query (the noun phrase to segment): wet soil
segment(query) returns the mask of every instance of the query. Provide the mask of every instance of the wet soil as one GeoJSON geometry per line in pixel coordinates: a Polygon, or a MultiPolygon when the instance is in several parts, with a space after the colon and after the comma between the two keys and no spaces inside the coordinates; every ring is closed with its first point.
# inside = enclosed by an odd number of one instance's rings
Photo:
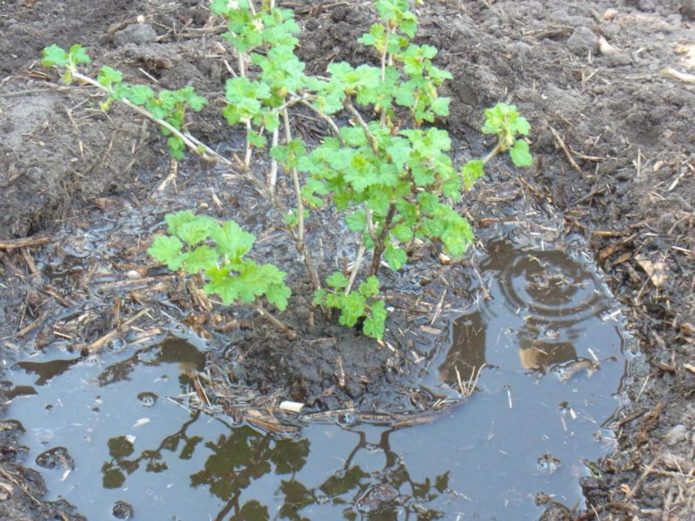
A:
{"type": "MultiPolygon", "coordinates": [[[[695,168],[693,155],[695,110],[693,5],[688,1],[441,1],[421,8],[421,40],[441,48],[440,64],[451,71],[452,116],[444,124],[470,155],[480,155],[486,146],[479,136],[480,108],[508,98],[517,104],[533,125],[534,168],[520,175],[501,165],[471,194],[467,209],[484,238],[487,230],[521,230],[536,241],[569,236],[583,237],[620,303],[640,353],[622,387],[627,399],[611,423],[618,443],[613,453],[595,463],[592,477],[583,479],[587,513],[556,508],[545,519],[694,519],[693,491],[695,344],[695,168]]],[[[50,44],[86,43],[97,64],[116,65],[134,78],[155,77],[164,88],[192,83],[215,102],[190,129],[214,143],[228,139],[228,131],[214,118],[226,72],[211,35],[218,31],[203,2],[101,2],[97,11],[92,2],[71,0],[58,4],[29,0],[0,2],[0,113],[3,138],[0,148],[0,241],[42,234],[49,237],[45,246],[0,249],[0,336],[5,350],[108,347],[114,340],[103,336],[144,308],[151,310],[136,325],[155,336],[170,316],[209,339],[219,354],[215,362],[236,368],[239,381],[271,389],[290,388],[290,396],[327,408],[356,404],[373,405],[381,386],[407,370],[409,355],[417,339],[399,334],[411,323],[426,326],[437,307],[445,281],[459,281],[450,294],[475,289],[468,277],[436,262],[436,252],[415,252],[423,260],[401,276],[386,281],[390,289],[398,287],[389,349],[364,349],[358,336],[324,323],[289,357],[287,341],[244,311],[210,311],[194,290],[161,274],[144,257],[147,239],[167,211],[195,206],[221,218],[232,216],[259,235],[258,255],[282,264],[292,253],[272,245],[280,230],[266,227],[268,215],[250,189],[227,185],[194,160],[179,165],[177,189],[161,183],[170,171],[156,132],[134,115],[116,109],[105,116],[90,97],[57,87],[54,76],[35,65],[40,49],[50,44]],[[120,33],[141,14],[156,35],[120,33]],[[228,350],[230,331],[237,349],[228,350]]],[[[331,60],[363,61],[373,58],[354,42],[375,16],[363,3],[294,3],[305,30],[300,51],[311,69],[319,71],[331,60]]],[[[39,475],[21,466],[22,440],[18,425],[3,431],[2,489],[12,490],[0,505],[14,519],[45,519],[48,511],[68,519],[75,515],[67,505],[42,503],[39,475]]],[[[310,308],[300,297],[290,320],[300,329],[310,320],[310,308]]],[[[337,257],[329,247],[324,268],[337,257]]],[[[343,244],[347,256],[355,245],[343,244]]]]}

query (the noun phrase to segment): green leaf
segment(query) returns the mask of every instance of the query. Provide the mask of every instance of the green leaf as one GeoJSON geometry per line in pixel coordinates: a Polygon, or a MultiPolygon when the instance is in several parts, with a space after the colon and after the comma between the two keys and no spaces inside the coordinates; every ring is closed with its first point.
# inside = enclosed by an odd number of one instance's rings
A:
{"type": "Polygon", "coordinates": [[[379,294],[380,289],[380,285],[379,280],[376,276],[372,275],[360,284],[358,290],[361,295],[366,298],[374,297],[379,294]]]}
{"type": "Polygon", "coordinates": [[[463,179],[466,189],[470,189],[474,185],[475,181],[482,177],[484,174],[484,162],[481,160],[471,160],[465,163],[461,171],[461,175],[463,179]]]}
{"type": "Polygon", "coordinates": [[[255,241],[255,236],[252,234],[243,230],[236,222],[230,220],[225,222],[221,225],[217,225],[211,229],[210,236],[215,240],[219,252],[234,261],[238,260],[250,251],[255,241]]]}
{"type": "Polygon", "coordinates": [[[407,262],[407,253],[403,249],[390,245],[385,248],[384,253],[384,258],[388,264],[391,270],[396,271],[400,270],[407,262]]]}
{"type": "Polygon", "coordinates": [[[251,147],[260,148],[264,148],[267,144],[267,140],[265,136],[256,132],[252,130],[247,133],[247,141],[251,147]]]}
{"type": "Polygon", "coordinates": [[[348,278],[340,272],[333,272],[326,280],[326,284],[331,287],[338,290],[346,288],[349,282],[348,278]]]}
{"type": "Polygon", "coordinates": [[[129,85],[122,91],[122,96],[136,105],[141,106],[146,104],[155,97],[154,92],[151,87],[144,85],[129,85]]]}
{"type": "Polygon", "coordinates": [[[272,304],[281,311],[285,310],[287,306],[289,297],[291,296],[291,290],[284,284],[271,284],[265,294],[267,301],[272,304]]]}
{"type": "Polygon", "coordinates": [[[533,163],[533,159],[530,153],[528,143],[521,139],[517,139],[513,147],[508,151],[514,164],[518,167],[530,167],[533,163]]]}
{"type": "Polygon", "coordinates": [[[313,298],[313,302],[312,300],[314,306],[320,306],[324,304],[326,300],[326,298],[328,294],[326,290],[324,289],[319,289],[314,292],[313,298]]]}
{"type": "Polygon", "coordinates": [[[71,63],[76,65],[90,63],[91,59],[86,52],[82,46],[78,44],[75,44],[70,47],[68,54],[71,63]]]}
{"type": "Polygon", "coordinates": [[[62,48],[54,44],[43,49],[41,64],[47,67],[57,67],[61,68],[66,66],[69,64],[68,53],[62,48]]]}
{"type": "Polygon", "coordinates": [[[147,252],[150,256],[166,265],[169,270],[176,271],[180,268],[184,258],[182,254],[183,243],[178,238],[165,235],[161,235],[156,237],[147,252]]]}
{"type": "Polygon", "coordinates": [[[188,245],[193,246],[206,240],[219,226],[215,220],[207,216],[195,216],[195,219],[185,223],[179,226],[176,235],[188,245]]]}
{"type": "Polygon", "coordinates": [[[123,76],[121,72],[112,68],[108,66],[103,66],[100,70],[97,77],[97,81],[103,86],[109,89],[111,89],[113,85],[122,82],[123,76]]]}
{"type": "Polygon", "coordinates": [[[218,253],[212,248],[206,245],[202,245],[189,252],[184,255],[183,266],[185,271],[190,274],[195,274],[201,271],[207,270],[217,265],[218,257],[218,253]]]}
{"type": "Polygon", "coordinates": [[[203,288],[206,294],[214,294],[219,295],[225,305],[230,305],[237,301],[238,297],[238,291],[236,282],[229,274],[229,267],[221,266],[223,267],[214,267],[206,271],[206,275],[210,280],[203,288]]]}
{"type": "Polygon", "coordinates": [[[391,235],[396,238],[399,242],[403,243],[407,243],[413,239],[414,235],[413,229],[409,226],[405,224],[398,224],[391,229],[391,235]]]}
{"type": "Polygon", "coordinates": [[[385,322],[388,316],[385,303],[382,301],[376,301],[370,305],[370,312],[363,324],[363,332],[366,336],[380,340],[382,339],[385,331],[385,322]]]}
{"type": "Polygon", "coordinates": [[[449,115],[449,110],[450,98],[444,97],[438,97],[432,101],[430,107],[433,113],[438,116],[444,117],[449,115]]]}
{"type": "Polygon", "coordinates": [[[189,210],[185,210],[172,214],[167,214],[165,217],[165,221],[167,224],[169,233],[173,235],[179,235],[182,226],[190,222],[194,221],[196,217],[195,213],[189,210]]]}
{"type": "Polygon", "coordinates": [[[349,230],[355,232],[364,232],[367,228],[367,222],[365,210],[361,209],[354,212],[347,214],[345,218],[345,222],[349,230]]]}
{"type": "Polygon", "coordinates": [[[339,324],[349,327],[354,327],[359,319],[364,316],[366,307],[366,302],[363,296],[356,292],[353,292],[343,298],[342,301],[341,313],[339,319],[339,324]]]}

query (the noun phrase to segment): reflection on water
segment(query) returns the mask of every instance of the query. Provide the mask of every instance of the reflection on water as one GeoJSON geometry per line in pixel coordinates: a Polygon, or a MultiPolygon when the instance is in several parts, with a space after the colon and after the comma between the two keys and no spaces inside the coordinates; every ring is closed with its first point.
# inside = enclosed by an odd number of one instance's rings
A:
{"type": "MultiPolygon", "coordinates": [[[[588,335],[597,346],[606,342],[610,345],[620,344],[620,332],[613,324],[604,322],[601,317],[610,304],[610,299],[596,273],[587,263],[573,258],[561,251],[532,251],[515,249],[509,242],[501,241],[491,245],[488,259],[481,267],[494,276],[488,297],[476,310],[458,319],[453,326],[451,347],[439,369],[442,380],[452,384],[457,383],[456,370],[468,381],[487,361],[488,352],[501,345],[501,335],[507,339],[505,345],[515,346],[521,368],[544,373],[557,364],[580,359],[575,343],[588,335]],[[488,342],[490,334],[489,330],[499,330],[492,346],[488,342]]],[[[620,350],[610,349],[605,355],[620,355],[620,350]]],[[[602,350],[598,346],[591,353],[602,350]]]]}
{"type": "Polygon", "coordinates": [[[364,514],[377,521],[416,514],[418,519],[436,519],[442,512],[428,505],[441,495],[448,495],[446,472],[416,481],[410,477],[404,459],[390,447],[390,430],[377,427],[351,431],[332,425],[310,425],[300,436],[280,438],[244,425],[232,427],[196,412],[191,413],[166,398],[190,393],[190,371],[202,368],[203,354],[188,342],[178,339],[169,339],[157,346],[105,354],[99,358],[60,360],[23,361],[15,365],[15,389],[31,389],[35,396],[14,400],[10,414],[24,420],[28,433],[26,439],[42,470],[52,497],[63,497],[77,505],[81,513],[94,520],[110,519],[112,511],[134,511],[134,519],[198,520],[202,519],[250,521],[276,519],[356,519],[364,514]]]}
{"type": "Polygon", "coordinates": [[[66,360],[48,354],[16,364],[12,375],[14,398],[8,415],[21,421],[28,430],[24,440],[41,469],[53,498],[65,497],[91,520],[112,519],[112,511],[134,512],[134,519],[263,521],[272,519],[321,520],[538,519],[534,496],[541,492],[572,505],[579,500],[578,477],[584,473],[582,459],[599,457],[604,450],[592,439],[615,406],[610,396],[616,392],[623,368],[620,357],[623,339],[616,323],[601,319],[611,304],[597,276],[586,262],[559,252],[516,251],[506,243],[497,243],[483,268],[490,275],[489,298],[453,323],[450,348],[437,355],[429,387],[456,386],[458,375],[467,381],[484,365],[474,397],[434,423],[396,430],[383,425],[312,423],[295,436],[277,437],[245,425],[231,426],[185,408],[186,396],[193,392],[190,375],[204,366],[204,354],[185,340],[169,339],[158,345],[66,360]]]}

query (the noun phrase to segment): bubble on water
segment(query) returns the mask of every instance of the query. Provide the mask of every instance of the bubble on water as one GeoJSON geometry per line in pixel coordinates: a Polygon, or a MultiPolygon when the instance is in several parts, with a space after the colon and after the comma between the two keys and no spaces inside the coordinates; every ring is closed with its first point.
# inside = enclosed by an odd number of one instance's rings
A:
{"type": "Polygon", "coordinates": [[[357,421],[357,419],[355,415],[350,413],[346,413],[339,415],[337,418],[337,423],[342,426],[350,426],[354,425],[357,421]]]}
{"type": "Polygon", "coordinates": [[[557,322],[576,321],[600,314],[605,311],[607,304],[606,299],[598,289],[600,285],[595,274],[580,263],[560,251],[520,251],[512,262],[504,268],[501,277],[501,286],[510,306],[516,310],[527,309],[531,318],[543,322],[557,322]]]}
{"type": "Polygon", "coordinates": [[[158,399],[158,395],[152,392],[142,392],[137,395],[138,399],[144,407],[151,407],[155,405],[158,399]]]}
{"type": "Polygon", "coordinates": [[[134,510],[132,506],[128,503],[124,501],[117,501],[114,505],[112,509],[112,514],[114,518],[121,520],[127,520],[132,518],[134,514],[134,510]]]}
{"type": "Polygon", "coordinates": [[[550,475],[554,474],[560,467],[561,461],[550,453],[546,453],[537,458],[537,465],[540,471],[545,474],[550,475]]]}
{"type": "Polygon", "coordinates": [[[122,338],[117,338],[107,343],[105,350],[106,349],[109,352],[116,353],[120,352],[124,350],[127,344],[122,338]]]}

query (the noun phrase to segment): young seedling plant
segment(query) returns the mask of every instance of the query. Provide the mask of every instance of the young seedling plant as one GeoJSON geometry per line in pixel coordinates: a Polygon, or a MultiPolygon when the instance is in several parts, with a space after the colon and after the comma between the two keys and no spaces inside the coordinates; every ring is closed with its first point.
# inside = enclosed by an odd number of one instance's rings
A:
{"type": "MultiPolygon", "coordinates": [[[[186,110],[200,111],[207,102],[190,87],[156,93],[148,86],[125,84],[121,72],[102,66],[95,79],[79,71],[90,59],[78,44],[66,51],[54,45],[44,51],[43,64],[61,69],[65,82],[79,80],[105,91],[104,110],[114,101],[125,103],[161,126],[173,158],[181,158],[185,148],[230,167],[250,181],[282,215],[299,257],[303,260],[315,291],[314,304],[340,312],[339,323],[349,327],[360,325],[365,335],[382,340],[387,313],[378,278],[382,265],[397,272],[408,263],[408,250],[416,240],[438,244],[452,258],[460,258],[473,240],[472,226],[456,207],[462,196],[484,173],[485,165],[500,153],[508,153],[516,167],[529,167],[532,162],[526,137],[531,127],[514,105],[500,103],[486,110],[482,132],[496,137],[496,145],[484,158],[470,160],[457,169],[452,158],[452,141],[447,131],[434,126],[438,119],[448,116],[450,99],[439,95],[438,88],[453,75],[434,64],[437,48],[413,43],[418,21],[407,0],[378,0],[374,3],[380,19],[359,41],[374,49],[375,64],[331,63],[324,78],[305,74],[305,64],[296,56],[298,26],[291,10],[276,7],[272,1],[212,0],[211,10],[226,20],[228,31],[222,36],[236,56],[236,71],[226,83],[224,116],[230,126],[241,126],[247,138],[243,152],[227,159],[184,131],[186,110]],[[330,273],[323,286],[306,238],[306,222],[315,212],[328,206],[341,213],[348,229],[358,237],[360,246],[350,271],[330,273]],[[291,109],[308,110],[325,123],[330,135],[317,144],[304,141],[292,127],[291,109]],[[272,163],[264,179],[252,169],[255,153],[268,154],[272,163]],[[284,172],[293,195],[290,208],[277,190],[279,172],[284,172]],[[363,281],[355,287],[364,259],[371,258],[363,281]]],[[[275,270],[272,288],[260,277],[248,276],[226,245],[244,234],[236,225],[186,213],[167,217],[170,235],[157,237],[149,253],[173,270],[206,274],[205,292],[218,294],[225,303],[257,303],[261,298],[283,310],[289,294],[279,270],[269,265],[244,264],[251,274],[275,270]],[[208,230],[194,237],[181,235],[183,219],[186,227],[208,230]],[[229,233],[223,241],[219,229],[229,233]],[[233,293],[241,284],[247,289],[233,293]]]]}

